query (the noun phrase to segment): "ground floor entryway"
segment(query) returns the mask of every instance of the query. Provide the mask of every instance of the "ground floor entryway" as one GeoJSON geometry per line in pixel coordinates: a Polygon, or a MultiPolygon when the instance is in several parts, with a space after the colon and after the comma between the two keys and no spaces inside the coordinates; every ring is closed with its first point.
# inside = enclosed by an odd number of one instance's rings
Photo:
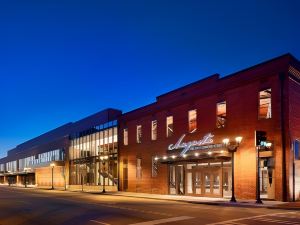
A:
{"type": "Polygon", "coordinates": [[[204,163],[179,163],[168,166],[169,172],[169,194],[178,195],[191,195],[196,196],[219,197],[230,197],[231,193],[231,162],[208,162],[204,163]]]}

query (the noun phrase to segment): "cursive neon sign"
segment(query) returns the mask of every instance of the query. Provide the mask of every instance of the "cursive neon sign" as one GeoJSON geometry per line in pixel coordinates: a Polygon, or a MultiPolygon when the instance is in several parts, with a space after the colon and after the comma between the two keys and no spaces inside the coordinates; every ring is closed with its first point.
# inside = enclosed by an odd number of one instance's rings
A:
{"type": "Polygon", "coordinates": [[[198,146],[201,146],[214,143],[212,138],[215,136],[210,133],[209,133],[205,135],[204,136],[202,139],[188,142],[183,142],[184,137],[185,139],[186,134],[183,134],[177,142],[178,143],[169,145],[168,150],[170,151],[174,150],[183,149],[180,154],[181,156],[183,155],[190,150],[196,150],[198,146]]]}

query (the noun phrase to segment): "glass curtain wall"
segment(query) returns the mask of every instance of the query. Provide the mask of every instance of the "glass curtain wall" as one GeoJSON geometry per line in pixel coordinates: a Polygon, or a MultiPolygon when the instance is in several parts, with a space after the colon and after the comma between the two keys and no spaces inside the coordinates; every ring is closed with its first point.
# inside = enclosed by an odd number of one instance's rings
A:
{"type": "Polygon", "coordinates": [[[117,122],[113,121],[77,134],[71,139],[71,143],[69,151],[70,163],[70,185],[102,185],[104,184],[110,186],[117,185],[118,179],[118,157],[117,159],[118,151],[118,137],[117,122]]]}

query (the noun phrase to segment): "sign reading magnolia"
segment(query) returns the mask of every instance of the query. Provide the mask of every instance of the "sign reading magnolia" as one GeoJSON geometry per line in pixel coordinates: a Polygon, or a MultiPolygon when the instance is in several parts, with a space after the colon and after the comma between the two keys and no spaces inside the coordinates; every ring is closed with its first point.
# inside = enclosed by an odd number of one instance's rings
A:
{"type": "Polygon", "coordinates": [[[196,150],[200,149],[196,147],[202,146],[204,145],[213,143],[213,139],[211,139],[215,136],[210,133],[207,133],[202,139],[197,141],[198,140],[187,142],[183,142],[184,137],[185,139],[186,134],[183,134],[177,142],[178,143],[169,145],[168,150],[170,151],[174,150],[183,149],[181,153],[180,152],[181,157],[183,155],[190,150],[196,150]]]}

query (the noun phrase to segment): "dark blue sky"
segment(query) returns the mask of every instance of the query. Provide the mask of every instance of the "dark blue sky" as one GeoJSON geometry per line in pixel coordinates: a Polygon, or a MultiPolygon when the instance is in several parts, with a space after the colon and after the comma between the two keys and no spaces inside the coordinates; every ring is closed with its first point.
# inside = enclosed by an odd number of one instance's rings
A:
{"type": "Polygon", "coordinates": [[[127,111],[154,101],[156,96],[214,73],[219,73],[224,76],[236,71],[282,54],[289,52],[300,59],[300,1],[259,0],[255,1],[186,1],[144,1],[140,0],[134,1],[45,1],[2,0],[0,4],[0,111],[0,156],[4,156],[7,150],[24,141],[70,121],[75,121],[107,107],[114,107],[127,111]]]}

